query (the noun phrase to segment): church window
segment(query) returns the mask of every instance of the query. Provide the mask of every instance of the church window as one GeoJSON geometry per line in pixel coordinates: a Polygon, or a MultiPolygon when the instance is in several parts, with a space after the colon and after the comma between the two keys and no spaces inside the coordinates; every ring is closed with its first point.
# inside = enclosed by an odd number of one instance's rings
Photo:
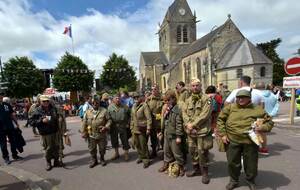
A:
{"type": "Polygon", "coordinates": [[[163,77],[163,81],[164,89],[166,89],[166,79],[167,78],[163,77]]]}
{"type": "Polygon", "coordinates": [[[183,28],[183,41],[184,43],[188,42],[188,30],[186,24],[183,28]]]}
{"type": "Polygon", "coordinates": [[[201,79],[201,62],[199,56],[196,60],[197,68],[197,78],[201,79]]]}
{"type": "Polygon", "coordinates": [[[177,43],[183,42],[182,41],[182,28],[180,24],[177,28],[177,43]]]}
{"type": "Polygon", "coordinates": [[[243,69],[237,69],[236,74],[237,72],[237,77],[238,79],[242,77],[243,75],[243,69]]]}
{"type": "Polygon", "coordinates": [[[266,68],[265,67],[261,67],[260,70],[260,75],[261,77],[265,77],[266,75],[266,68]]]}

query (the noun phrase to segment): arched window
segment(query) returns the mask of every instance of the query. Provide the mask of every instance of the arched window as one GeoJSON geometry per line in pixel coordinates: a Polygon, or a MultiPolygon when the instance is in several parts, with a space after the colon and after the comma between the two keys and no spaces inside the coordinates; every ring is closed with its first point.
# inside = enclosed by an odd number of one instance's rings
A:
{"type": "Polygon", "coordinates": [[[243,69],[237,69],[236,74],[237,72],[237,77],[238,79],[242,77],[243,75],[243,69]]]}
{"type": "Polygon", "coordinates": [[[261,77],[265,77],[266,75],[266,68],[265,67],[261,67],[260,70],[260,75],[261,77]]]}
{"type": "Polygon", "coordinates": [[[183,28],[183,42],[186,43],[188,42],[188,30],[186,24],[183,28]]]}
{"type": "Polygon", "coordinates": [[[180,24],[177,28],[177,43],[181,43],[182,41],[182,28],[180,24]]]}

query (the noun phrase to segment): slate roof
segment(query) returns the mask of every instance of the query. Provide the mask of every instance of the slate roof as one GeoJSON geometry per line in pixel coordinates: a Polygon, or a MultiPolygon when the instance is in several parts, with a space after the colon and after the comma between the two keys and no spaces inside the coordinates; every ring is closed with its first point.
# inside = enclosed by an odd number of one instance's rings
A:
{"type": "Polygon", "coordinates": [[[167,65],[168,63],[168,61],[165,54],[162,52],[141,52],[141,56],[144,61],[145,65],[163,64],[167,65]]]}
{"type": "Polygon", "coordinates": [[[259,64],[272,64],[272,61],[266,56],[257,48],[247,39],[246,38],[242,40],[231,44],[226,47],[225,48],[221,59],[218,63],[218,68],[216,69],[222,69],[236,67],[248,65],[259,64]]]}

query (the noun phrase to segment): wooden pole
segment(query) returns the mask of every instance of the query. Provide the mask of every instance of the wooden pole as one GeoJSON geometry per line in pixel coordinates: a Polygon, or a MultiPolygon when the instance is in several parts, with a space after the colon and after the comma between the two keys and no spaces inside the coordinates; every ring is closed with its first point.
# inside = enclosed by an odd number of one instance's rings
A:
{"type": "Polygon", "coordinates": [[[293,87],[291,90],[291,98],[290,113],[290,124],[292,125],[294,124],[294,120],[295,106],[295,90],[293,87]]]}

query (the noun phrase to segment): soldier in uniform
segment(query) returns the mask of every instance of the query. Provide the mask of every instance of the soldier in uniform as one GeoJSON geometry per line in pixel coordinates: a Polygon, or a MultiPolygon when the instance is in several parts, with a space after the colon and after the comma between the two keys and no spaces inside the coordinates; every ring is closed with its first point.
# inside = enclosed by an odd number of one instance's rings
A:
{"type": "Polygon", "coordinates": [[[119,145],[118,136],[120,135],[121,142],[122,142],[124,153],[124,160],[127,161],[129,160],[129,156],[128,151],[130,148],[127,135],[127,128],[129,127],[130,117],[130,112],[129,108],[125,105],[121,104],[121,101],[119,95],[116,95],[113,99],[113,103],[109,105],[108,110],[110,116],[112,120],[112,124],[110,128],[110,132],[111,138],[112,147],[115,149],[115,153],[113,157],[112,156],[112,160],[119,158],[119,149],[118,151],[119,145]]]}
{"type": "Polygon", "coordinates": [[[180,106],[183,105],[184,105],[184,103],[188,98],[190,95],[188,91],[185,87],[185,83],[182,81],[181,81],[177,83],[176,86],[177,97],[177,101],[180,106]]]}
{"type": "Polygon", "coordinates": [[[143,95],[139,95],[138,98],[131,111],[131,119],[130,128],[132,133],[133,143],[138,153],[138,157],[137,164],[141,163],[142,161],[144,164],[143,168],[148,168],[150,164],[149,152],[148,149],[147,140],[147,136],[150,135],[150,132],[152,124],[152,119],[150,110],[148,106],[145,102],[145,98],[143,95]]]}
{"type": "Polygon", "coordinates": [[[152,151],[150,157],[151,158],[155,158],[157,155],[158,142],[158,138],[157,136],[160,131],[161,127],[161,115],[163,104],[162,100],[160,96],[159,89],[157,85],[154,85],[152,88],[152,93],[146,100],[146,104],[149,106],[152,117],[152,126],[150,134],[151,145],[152,151]]]}
{"type": "Polygon", "coordinates": [[[98,163],[97,154],[97,147],[98,145],[100,156],[100,164],[103,166],[107,165],[104,157],[106,149],[107,143],[107,133],[109,130],[112,122],[110,116],[108,112],[105,108],[101,107],[100,108],[100,104],[99,100],[94,100],[93,103],[93,109],[88,109],[85,114],[83,119],[82,128],[82,136],[83,138],[87,138],[88,143],[88,147],[91,155],[91,161],[89,167],[91,168],[95,167],[98,163]]]}
{"type": "Polygon", "coordinates": [[[56,107],[51,104],[50,103],[50,97],[45,95],[41,95],[40,97],[41,105],[36,108],[33,113],[29,119],[29,124],[37,128],[41,137],[41,143],[45,152],[45,156],[47,164],[46,169],[48,171],[52,169],[52,167],[51,160],[54,159],[54,167],[60,167],[61,165],[59,161],[59,136],[58,132],[59,128],[59,118],[58,113],[56,107]]]}
{"type": "Polygon", "coordinates": [[[67,132],[67,127],[66,122],[65,113],[62,107],[58,105],[57,107],[58,119],[59,125],[58,125],[59,145],[59,161],[61,166],[64,166],[63,162],[64,154],[63,155],[64,146],[63,137],[68,135],[67,132]]]}
{"type": "Polygon", "coordinates": [[[261,132],[269,132],[272,128],[274,124],[271,119],[271,118],[264,110],[261,106],[257,106],[251,103],[251,92],[245,89],[238,91],[236,96],[237,102],[233,104],[226,106],[225,107],[219,116],[217,124],[218,132],[227,148],[226,153],[228,164],[228,169],[230,177],[230,181],[225,188],[228,190],[232,190],[238,186],[241,167],[241,157],[243,157],[244,169],[246,176],[246,181],[249,186],[251,190],[255,190],[256,189],[254,181],[257,174],[258,154],[258,147],[248,136],[247,132],[252,129],[253,124],[259,119],[263,120],[262,124],[255,124],[255,131],[260,133],[261,132]]]}
{"type": "MultiPolygon", "coordinates": [[[[32,115],[34,112],[36,108],[40,106],[40,98],[41,94],[40,94],[36,96],[38,97],[37,98],[35,103],[31,105],[30,109],[29,107],[28,116],[28,120],[31,116],[32,118],[32,115]]],[[[34,126],[32,126],[32,130],[35,137],[38,137],[39,135],[37,131],[36,132],[36,127],[34,126]]]]}
{"type": "Polygon", "coordinates": [[[167,107],[165,111],[164,110],[163,120],[162,131],[164,131],[164,162],[163,166],[159,169],[159,172],[163,172],[167,170],[169,166],[169,164],[175,160],[176,163],[179,167],[179,176],[184,176],[184,162],[183,153],[180,145],[184,137],[183,122],[181,110],[178,105],[176,101],[177,101],[175,92],[173,91],[168,91],[165,96],[166,96],[165,99],[167,103],[167,107]]]}
{"type": "Polygon", "coordinates": [[[209,151],[213,146],[213,140],[210,122],[210,117],[212,109],[211,106],[211,101],[209,97],[201,92],[201,84],[199,79],[191,79],[191,87],[192,95],[186,100],[185,105],[182,112],[184,122],[184,126],[188,137],[188,141],[189,151],[192,157],[193,171],[186,173],[187,177],[190,177],[202,174],[202,183],[207,184],[211,181],[210,180],[208,174],[208,157],[209,151]]]}

